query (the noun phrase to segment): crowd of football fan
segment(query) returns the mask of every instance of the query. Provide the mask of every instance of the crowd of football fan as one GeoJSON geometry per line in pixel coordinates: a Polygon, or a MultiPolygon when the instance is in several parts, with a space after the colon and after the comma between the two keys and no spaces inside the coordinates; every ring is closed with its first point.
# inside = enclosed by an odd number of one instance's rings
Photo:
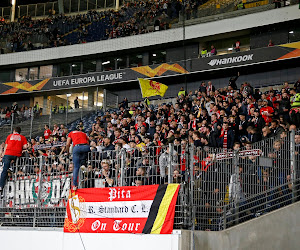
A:
{"type": "MultiPolygon", "coordinates": [[[[18,22],[12,23],[0,22],[0,38],[6,40],[6,49],[12,52],[17,52],[43,48],[56,47],[68,45],[76,43],[84,43],[95,40],[110,39],[127,36],[168,29],[171,21],[178,17],[181,10],[184,9],[188,19],[196,16],[198,6],[206,2],[205,0],[197,1],[185,1],[184,4],[180,1],[175,0],[159,1],[147,0],[149,1],[131,2],[124,2],[119,11],[110,10],[100,11],[91,10],[84,14],[80,14],[72,16],[50,14],[47,18],[34,20],[29,16],[24,16],[19,18],[18,22]],[[102,24],[95,30],[89,30],[88,27],[91,23],[97,23],[102,24]],[[69,40],[67,36],[70,32],[76,32],[78,37],[74,40],[69,40]],[[33,42],[35,35],[44,37],[37,40],[38,48],[33,42]],[[97,36],[104,26],[105,30],[102,37],[97,36]]],[[[0,53],[4,53],[4,49],[2,49],[0,53]]]]}
{"type": "MultiPolygon", "coordinates": [[[[188,180],[187,147],[194,145],[194,166],[195,190],[202,190],[205,197],[199,200],[196,213],[205,221],[199,223],[199,229],[221,230],[218,220],[207,224],[209,218],[219,219],[223,211],[225,197],[230,200],[234,195],[242,199],[253,197],[267,188],[282,185],[286,185],[268,194],[268,206],[277,206],[278,200],[288,205],[291,195],[289,158],[283,158],[284,154],[289,154],[289,150],[286,146],[288,130],[296,130],[300,124],[300,81],[296,82],[293,88],[286,81],[280,90],[275,90],[271,87],[264,93],[254,89],[249,83],[243,83],[239,90],[236,85],[239,74],[230,78],[228,87],[216,89],[211,82],[202,82],[198,90],[187,92],[181,87],[175,102],[154,106],[146,99],[142,102],[130,104],[126,97],[119,105],[118,110],[102,112],[96,119],[90,131],[85,131],[83,122],[79,122],[77,129],[86,132],[89,137],[91,152],[87,162],[83,162],[81,168],[80,187],[105,187],[125,185],[147,185],[168,183],[169,179],[174,183],[183,183],[188,180]],[[240,175],[241,186],[235,186],[235,174],[229,171],[233,163],[225,162],[215,165],[218,170],[209,168],[213,163],[212,152],[228,152],[242,148],[251,149],[251,144],[259,141],[268,143],[269,149],[261,148],[265,155],[273,159],[274,169],[256,167],[256,157],[244,157],[239,164],[243,171],[240,175]],[[174,169],[169,169],[170,163],[174,169]]],[[[46,124],[44,134],[28,142],[28,148],[23,151],[23,157],[19,159],[18,167],[13,166],[10,171],[15,173],[17,178],[42,174],[51,178],[57,178],[71,174],[74,167],[71,156],[66,150],[66,143],[69,131],[64,125],[55,125],[51,129],[46,124]]],[[[250,216],[268,211],[255,206],[259,197],[252,200],[254,208],[250,216]]],[[[300,147],[300,134],[295,137],[297,151],[300,147]]],[[[246,209],[249,203],[243,203],[241,209],[246,209]]],[[[0,147],[0,156],[3,152],[4,143],[0,147]]],[[[9,172],[9,178],[14,176],[9,172]]]]}
{"type": "MultiPolygon", "coordinates": [[[[295,88],[290,88],[287,81],[279,92],[271,88],[265,93],[254,90],[249,83],[244,83],[239,90],[236,85],[238,75],[229,79],[229,84],[227,88],[216,89],[211,82],[201,84],[198,90],[187,92],[181,87],[175,104],[163,104],[156,107],[149,105],[148,100],[134,104],[129,104],[126,98],[120,103],[118,111],[107,112],[97,118],[90,131],[85,131],[89,136],[92,156],[89,160],[90,168],[85,170],[104,169],[102,164],[107,164],[107,173],[116,179],[104,184],[105,186],[116,185],[120,165],[118,161],[119,155],[115,152],[123,148],[126,152],[125,160],[130,167],[125,175],[133,179],[127,180],[128,185],[163,183],[167,181],[167,175],[166,171],[168,164],[167,159],[168,150],[163,148],[173,142],[179,156],[186,144],[201,148],[205,147],[220,148],[231,150],[236,143],[243,146],[273,137],[286,136],[286,132],[300,126],[299,119],[300,100],[297,96],[299,81],[295,84],[295,88]],[[135,176],[143,175],[142,182],[137,183],[135,176]],[[158,168],[148,168],[153,162],[158,168]],[[148,176],[156,176],[150,180],[148,176]]],[[[51,174],[61,171],[67,171],[69,165],[72,161],[68,157],[65,146],[68,130],[65,126],[56,124],[51,129],[45,124],[44,135],[31,140],[28,147],[24,152],[25,157],[35,158],[42,155],[51,163],[47,170],[51,174]]],[[[185,170],[179,158],[174,167],[174,182],[180,182],[181,175],[185,170]]],[[[78,129],[84,130],[83,124],[79,122],[78,129]]],[[[96,185],[89,183],[86,185],[91,186],[96,185]]]]}

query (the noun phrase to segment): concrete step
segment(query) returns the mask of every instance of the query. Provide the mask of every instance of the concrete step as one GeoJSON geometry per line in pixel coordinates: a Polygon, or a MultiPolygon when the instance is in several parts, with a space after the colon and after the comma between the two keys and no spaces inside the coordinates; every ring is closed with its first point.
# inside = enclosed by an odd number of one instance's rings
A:
{"type": "MultiPolygon", "coordinates": [[[[32,124],[33,124],[32,133],[32,138],[35,138],[36,136],[43,135],[44,128],[45,124],[49,124],[49,115],[43,115],[33,119],[32,124]]],[[[51,116],[50,124],[51,128],[52,128],[54,124],[65,124],[66,122],[66,114],[55,114],[51,116]]],[[[22,134],[28,138],[30,137],[30,134],[31,120],[28,120],[18,123],[13,126],[20,126],[22,130],[22,134]]],[[[11,127],[12,126],[8,125],[6,126],[0,127],[0,142],[5,141],[7,135],[11,133],[11,127]]],[[[68,124],[69,124],[81,118],[81,112],[76,112],[72,113],[68,113],[68,117],[67,118],[68,124]]],[[[94,112],[95,111],[86,111],[82,112],[83,117],[90,114],[94,112]]]]}

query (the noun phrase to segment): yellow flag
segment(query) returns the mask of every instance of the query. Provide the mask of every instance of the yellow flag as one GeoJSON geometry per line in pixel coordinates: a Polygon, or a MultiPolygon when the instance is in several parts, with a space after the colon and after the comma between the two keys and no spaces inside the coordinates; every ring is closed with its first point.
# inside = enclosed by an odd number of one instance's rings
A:
{"type": "Polygon", "coordinates": [[[143,98],[148,97],[159,95],[163,97],[168,88],[168,86],[158,82],[151,80],[141,79],[143,78],[138,78],[140,85],[141,90],[143,98]]]}

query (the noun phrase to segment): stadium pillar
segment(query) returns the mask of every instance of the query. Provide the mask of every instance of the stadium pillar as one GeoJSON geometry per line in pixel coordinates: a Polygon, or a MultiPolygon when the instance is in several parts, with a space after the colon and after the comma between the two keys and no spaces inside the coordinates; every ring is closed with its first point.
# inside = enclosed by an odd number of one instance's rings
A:
{"type": "Polygon", "coordinates": [[[63,0],[58,0],[58,4],[59,14],[64,14],[64,7],[63,0]]]}
{"type": "Polygon", "coordinates": [[[119,0],[116,0],[115,5],[115,10],[117,11],[119,8],[119,0]]]}
{"type": "Polygon", "coordinates": [[[48,109],[47,111],[48,105],[48,100],[47,96],[44,96],[43,99],[43,115],[49,114],[48,113],[48,109]]]}
{"type": "Polygon", "coordinates": [[[102,70],[102,61],[100,58],[98,61],[97,59],[96,66],[96,72],[101,72],[102,70]]]}
{"type": "Polygon", "coordinates": [[[15,10],[16,4],[16,0],[11,0],[11,6],[12,4],[11,11],[11,20],[9,21],[14,22],[15,16],[15,10]]]}
{"type": "Polygon", "coordinates": [[[142,66],[149,65],[149,54],[150,53],[147,52],[143,53],[142,63],[144,65],[142,66]]]}
{"type": "Polygon", "coordinates": [[[94,89],[92,89],[88,91],[88,107],[90,108],[94,108],[94,89]]]}

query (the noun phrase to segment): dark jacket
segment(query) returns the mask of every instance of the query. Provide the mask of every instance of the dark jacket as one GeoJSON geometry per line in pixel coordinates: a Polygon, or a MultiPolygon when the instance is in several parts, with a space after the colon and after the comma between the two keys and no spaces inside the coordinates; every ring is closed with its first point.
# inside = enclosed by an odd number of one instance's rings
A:
{"type": "MultiPolygon", "coordinates": [[[[228,130],[227,135],[227,148],[233,148],[234,140],[234,134],[233,130],[228,130]]],[[[223,147],[224,137],[218,137],[217,139],[218,147],[222,147],[221,148],[223,147]]]]}

